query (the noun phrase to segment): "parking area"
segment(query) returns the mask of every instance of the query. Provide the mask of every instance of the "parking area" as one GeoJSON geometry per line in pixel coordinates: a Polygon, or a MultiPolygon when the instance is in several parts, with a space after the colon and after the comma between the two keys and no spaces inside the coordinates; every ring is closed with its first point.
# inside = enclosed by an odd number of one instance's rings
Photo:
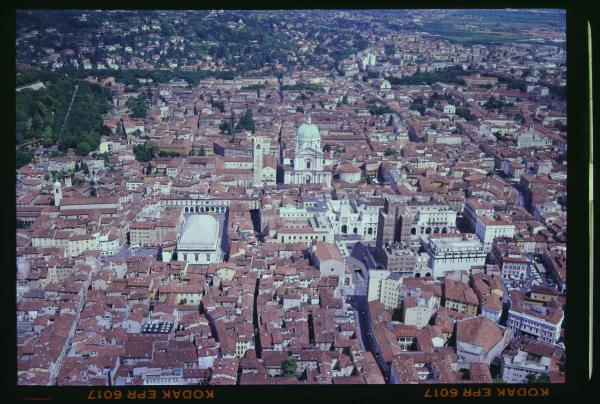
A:
{"type": "Polygon", "coordinates": [[[132,249],[128,246],[123,246],[116,255],[107,258],[116,258],[121,259],[126,258],[132,256],[138,257],[153,256],[157,256],[159,248],[150,248],[132,249]]]}

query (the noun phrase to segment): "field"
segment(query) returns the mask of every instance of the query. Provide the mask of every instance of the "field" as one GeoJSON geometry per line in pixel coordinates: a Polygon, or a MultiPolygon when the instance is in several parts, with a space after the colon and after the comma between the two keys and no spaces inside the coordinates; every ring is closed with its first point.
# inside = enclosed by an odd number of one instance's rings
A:
{"type": "Polygon", "coordinates": [[[516,11],[504,10],[461,10],[460,13],[453,11],[441,14],[438,19],[431,20],[420,26],[422,30],[442,37],[449,40],[466,45],[479,44],[483,45],[504,44],[508,42],[528,42],[534,39],[530,30],[534,21],[537,29],[564,29],[566,24],[564,11],[543,11],[520,10],[516,11]]]}

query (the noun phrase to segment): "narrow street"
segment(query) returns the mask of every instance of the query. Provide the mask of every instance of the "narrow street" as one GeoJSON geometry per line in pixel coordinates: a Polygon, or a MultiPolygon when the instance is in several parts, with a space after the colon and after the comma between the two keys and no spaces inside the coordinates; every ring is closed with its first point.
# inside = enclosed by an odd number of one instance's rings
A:
{"type": "Polygon", "coordinates": [[[75,89],[66,114],[61,129],[59,133],[62,134],[63,131],[70,114],[73,103],[78,91],[79,85],[75,85],[75,89]]]}
{"type": "MultiPolygon", "coordinates": [[[[376,359],[373,337],[371,333],[368,312],[368,270],[363,261],[365,253],[363,250],[364,247],[358,246],[358,248],[353,248],[350,256],[344,258],[346,266],[353,272],[353,281],[355,288],[355,294],[350,302],[354,310],[354,317],[357,324],[357,336],[363,349],[370,352],[376,359]],[[361,268],[360,273],[353,270],[357,266],[361,268]]],[[[379,370],[384,374],[383,368],[379,370]]]]}
{"type": "Polygon", "coordinates": [[[57,365],[54,369],[49,378],[48,385],[52,386],[56,384],[56,380],[59,374],[65,357],[71,345],[71,341],[79,324],[80,316],[85,304],[85,298],[93,277],[96,275],[101,264],[98,264],[89,271],[88,276],[82,287],[82,292],[79,297],[75,319],[63,346],[57,365]]]}

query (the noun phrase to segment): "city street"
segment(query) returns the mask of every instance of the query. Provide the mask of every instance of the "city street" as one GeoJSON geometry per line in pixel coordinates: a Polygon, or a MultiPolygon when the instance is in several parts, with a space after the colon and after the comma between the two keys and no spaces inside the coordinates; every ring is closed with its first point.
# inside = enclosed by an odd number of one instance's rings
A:
{"type": "MultiPolygon", "coordinates": [[[[195,10],[19,10],[7,16],[15,23],[15,130],[16,230],[15,285],[18,386],[94,386],[96,398],[102,398],[98,386],[154,386],[366,384],[564,383],[566,316],[566,274],[586,270],[567,261],[567,140],[582,137],[567,113],[567,36],[564,9],[377,10],[220,10],[195,10]]],[[[277,400],[259,392],[241,399],[277,400]]],[[[588,208],[580,208],[581,221],[588,222],[588,208]]],[[[588,181],[579,182],[580,192],[588,193],[588,181]]],[[[584,303],[589,289],[576,291],[584,303]]],[[[570,251],[569,258],[590,252],[570,251]]],[[[403,392],[395,399],[412,401],[403,392]]],[[[354,401],[359,395],[344,388],[354,401]]],[[[585,69],[572,75],[587,77],[585,69]]]]}
{"type": "Polygon", "coordinates": [[[368,270],[363,261],[357,258],[361,256],[364,257],[365,253],[364,247],[358,244],[353,248],[351,256],[345,258],[345,265],[353,272],[353,282],[355,286],[355,293],[354,298],[350,299],[350,303],[354,310],[354,317],[357,324],[357,335],[363,349],[370,352],[376,357],[373,339],[369,325],[368,306],[367,293],[368,295],[368,270]],[[354,270],[354,266],[359,266],[361,270],[360,274],[354,270]]]}

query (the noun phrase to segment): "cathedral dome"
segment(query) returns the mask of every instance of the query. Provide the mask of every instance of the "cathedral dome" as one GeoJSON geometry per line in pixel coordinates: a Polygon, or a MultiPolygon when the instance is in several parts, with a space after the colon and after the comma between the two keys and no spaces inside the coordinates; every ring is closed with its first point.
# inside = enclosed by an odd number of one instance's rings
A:
{"type": "Polygon", "coordinates": [[[320,133],[318,128],[315,124],[311,124],[310,115],[297,129],[297,138],[299,141],[306,142],[304,141],[310,142],[320,140],[320,133]]]}

